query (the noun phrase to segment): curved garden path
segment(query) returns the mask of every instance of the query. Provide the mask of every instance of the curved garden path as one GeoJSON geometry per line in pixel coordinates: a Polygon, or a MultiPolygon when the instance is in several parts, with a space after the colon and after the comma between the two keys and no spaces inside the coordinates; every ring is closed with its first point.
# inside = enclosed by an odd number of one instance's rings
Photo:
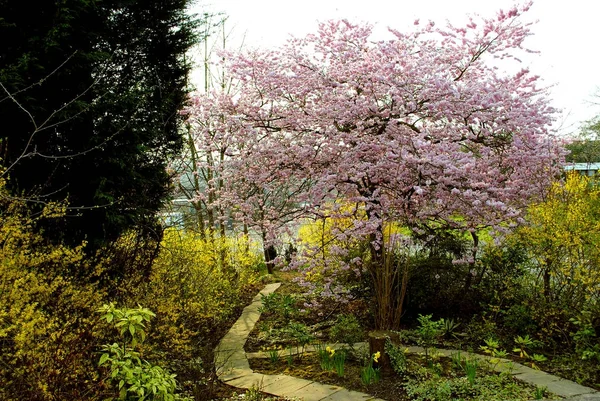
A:
{"type": "MultiPolygon", "coordinates": [[[[223,338],[215,350],[215,359],[216,372],[219,379],[229,385],[243,389],[257,388],[261,391],[270,394],[283,397],[297,397],[307,401],[384,401],[368,394],[348,390],[341,387],[330,385],[285,375],[267,375],[253,372],[249,365],[248,357],[267,357],[262,353],[245,354],[244,347],[247,338],[260,317],[259,309],[262,304],[261,299],[263,295],[267,295],[278,289],[281,283],[267,284],[253,299],[251,303],[243,311],[240,317],[223,338]]],[[[600,401],[600,392],[588,387],[583,386],[571,381],[506,360],[501,360],[494,368],[498,371],[508,371],[517,379],[535,386],[545,387],[551,392],[569,401],[600,401]]],[[[482,360],[489,360],[491,357],[460,351],[463,355],[482,360]]],[[[439,349],[439,353],[448,356],[459,351],[439,349]]],[[[408,347],[409,352],[419,353],[423,352],[422,347],[408,347]]]]}

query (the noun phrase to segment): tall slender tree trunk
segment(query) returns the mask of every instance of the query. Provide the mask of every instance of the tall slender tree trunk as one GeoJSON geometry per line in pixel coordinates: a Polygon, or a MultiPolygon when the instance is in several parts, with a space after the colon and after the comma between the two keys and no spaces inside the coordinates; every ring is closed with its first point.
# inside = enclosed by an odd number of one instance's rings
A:
{"type": "Polygon", "coordinates": [[[277,252],[275,248],[272,244],[267,245],[266,234],[263,230],[262,235],[264,256],[268,274],[274,274],[274,261],[277,256],[277,252]]]}

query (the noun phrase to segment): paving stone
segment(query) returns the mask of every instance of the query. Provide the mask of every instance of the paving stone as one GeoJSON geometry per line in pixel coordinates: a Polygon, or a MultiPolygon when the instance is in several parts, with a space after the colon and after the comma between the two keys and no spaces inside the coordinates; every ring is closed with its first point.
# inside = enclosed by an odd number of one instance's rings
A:
{"type": "Polygon", "coordinates": [[[245,343],[248,336],[248,334],[246,330],[242,330],[241,328],[237,330],[232,330],[234,329],[230,328],[229,332],[223,337],[221,341],[236,341],[241,343],[245,343]]]}
{"type": "Polygon", "coordinates": [[[248,328],[249,326],[250,330],[251,330],[258,320],[260,316],[261,315],[257,312],[246,312],[248,313],[243,313],[234,324],[231,328],[248,328]]]}
{"type": "Polygon", "coordinates": [[[513,375],[530,374],[536,375],[534,374],[539,371],[523,365],[519,363],[505,359],[500,359],[500,361],[496,363],[490,362],[491,366],[494,371],[502,373],[503,372],[507,372],[513,375]]]}
{"type": "Polygon", "coordinates": [[[249,325],[245,323],[241,322],[240,323],[236,322],[231,328],[229,333],[227,334],[231,335],[227,338],[233,338],[244,339],[242,340],[245,344],[246,339],[251,331],[254,325],[249,325]]]}
{"type": "Polygon", "coordinates": [[[231,350],[216,352],[215,355],[215,359],[217,359],[220,361],[232,360],[241,359],[247,359],[246,355],[243,349],[240,349],[236,350],[231,350]]]}
{"type": "Polygon", "coordinates": [[[255,314],[251,315],[249,314],[243,315],[237,320],[231,328],[236,334],[246,334],[247,337],[254,327],[260,316],[259,314],[255,314]]]}
{"type": "Polygon", "coordinates": [[[304,401],[319,401],[327,397],[331,397],[335,393],[344,389],[338,386],[326,385],[319,383],[314,382],[302,387],[294,392],[289,394],[277,394],[284,396],[292,396],[301,398],[304,401]]]}
{"type": "Polygon", "coordinates": [[[262,307],[262,303],[258,303],[256,304],[252,304],[246,307],[243,312],[247,313],[258,314],[260,315],[261,314],[260,309],[262,307]]]}
{"type": "Polygon", "coordinates": [[[226,354],[231,354],[237,352],[243,352],[244,350],[244,345],[239,343],[224,343],[214,350],[215,356],[217,353],[226,354]]]}
{"type": "Polygon", "coordinates": [[[243,311],[240,317],[236,323],[240,323],[250,324],[254,325],[259,319],[261,315],[261,313],[255,310],[249,309],[251,310],[247,310],[243,311]]]}
{"type": "Polygon", "coordinates": [[[291,396],[296,394],[303,388],[313,383],[312,381],[285,375],[269,375],[269,384],[262,383],[261,391],[278,396],[291,396]]]}
{"type": "Polygon", "coordinates": [[[371,395],[360,392],[353,391],[345,389],[336,392],[322,399],[321,401],[384,401],[371,396],[371,395]]]}
{"type": "Polygon", "coordinates": [[[268,295],[269,294],[264,294],[261,292],[260,292],[252,299],[252,303],[257,302],[261,302],[262,304],[262,300],[263,296],[268,295]]]}
{"type": "Polygon", "coordinates": [[[551,382],[546,386],[548,390],[553,393],[562,397],[572,397],[581,395],[586,394],[592,394],[597,392],[593,389],[571,381],[559,378],[559,380],[551,382]]]}
{"type": "Polygon", "coordinates": [[[222,338],[215,350],[222,350],[229,349],[242,348],[245,343],[248,337],[238,333],[237,334],[231,333],[227,333],[229,334],[222,338]]]}
{"type": "Polygon", "coordinates": [[[256,373],[250,373],[252,374],[245,375],[231,380],[227,382],[227,384],[236,387],[245,389],[256,388],[260,388],[260,386],[263,381],[265,375],[256,373]]]}
{"type": "Polygon", "coordinates": [[[272,284],[268,284],[258,293],[262,294],[267,295],[273,292],[278,289],[281,285],[281,283],[270,283],[272,284]]]}
{"type": "Polygon", "coordinates": [[[595,392],[593,393],[580,395],[575,397],[569,398],[564,401],[600,401],[600,392],[595,392]]]}
{"type": "Polygon", "coordinates": [[[269,356],[267,353],[263,352],[248,352],[247,351],[246,356],[248,359],[265,359],[269,357],[269,356]]]}
{"type": "Polygon", "coordinates": [[[253,372],[249,367],[246,369],[232,368],[228,368],[222,367],[216,370],[217,377],[222,381],[225,382],[245,376],[253,374],[253,372]]]}
{"type": "Polygon", "coordinates": [[[416,353],[414,354],[424,353],[424,349],[423,347],[415,346],[410,346],[403,348],[409,351],[406,352],[411,353],[416,353]]]}
{"type": "Polygon", "coordinates": [[[533,370],[533,372],[522,373],[514,375],[515,378],[519,380],[533,385],[542,387],[547,386],[551,383],[559,380],[558,377],[541,371],[537,371],[533,370]]]}
{"type": "Polygon", "coordinates": [[[216,369],[220,369],[222,368],[226,369],[231,368],[245,369],[249,369],[249,364],[248,360],[242,350],[241,353],[237,352],[232,354],[228,354],[222,353],[215,354],[215,359],[214,364],[216,369]]]}
{"type": "Polygon", "coordinates": [[[255,373],[250,373],[250,374],[233,379],[228,381],[227,384],[237,387],[246,388],[254,388],[266,393],[277,395],[284,393],[293,393],[314,382],[285,375],[267,375],[255,373]]]}
{"type": "Polygon", "coordinates": [[[253,298],[253,301],[260,300],[263,298],[261,297],[271,293],[278,289],[281,284],[282,283],[274,283],[266,285],[261,291],[260,291],[258,295],[253,298]]]}

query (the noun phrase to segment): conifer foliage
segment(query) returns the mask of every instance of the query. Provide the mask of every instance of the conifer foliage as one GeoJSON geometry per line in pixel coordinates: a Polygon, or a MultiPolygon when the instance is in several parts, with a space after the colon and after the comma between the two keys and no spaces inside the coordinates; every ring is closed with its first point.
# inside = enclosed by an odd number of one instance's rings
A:
{"type": "Polygon", "coordinates": [[[86,237],[92,245],[101,245],[114,240],[126,228],[152,225],[155,214],[167,194],[169,179],[165,166],[168,158],[181,147],[178,110],[184,105],[189,66],[184,59],[185,53],[195,41],[195,19],[187,14],[188,0],[150,1],[122,0],[74,0],[41,2],[34,7],[23,1],[6,0],[0,2],[0,36],[4,38],[0,56],[0,115],[4,124],[0,134],[0,156],[13,192],[35,201],[61,200],[68,198],[71,208],[68,217],[46,231],[57,237],[60,233],[73,244],[86,237]]]}

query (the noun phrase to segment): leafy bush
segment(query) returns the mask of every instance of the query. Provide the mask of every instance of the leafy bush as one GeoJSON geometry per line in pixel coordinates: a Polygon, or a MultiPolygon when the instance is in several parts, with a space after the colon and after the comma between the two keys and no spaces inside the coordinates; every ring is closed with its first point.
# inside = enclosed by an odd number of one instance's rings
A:
{"type": "Polygon", "coordinates": [[[342,314],[337,317],[335,324],[330,329],[329,333],[331,340],[340,343],[344,343],[352,346],[356,343],[362,341],[364,338],[364,334],[361,326],[358,320],[354,315],[342,314]]]}
{"type": "Polygon", "coordinates": [[[576,352],[582,360],[595,360],[600,363],[600,339],[595,330],[592,318],[593,314],[589,311],[582,311],[576,318],[572,318],[571,321],[577,328],[576,332],[570,333],[575,343],[575,348],[576,352]]]}
{"type": "Polygon", "coordinates": [[[97,338],[102,338],[104,332],[93,317],[95,308],[102,303],[105,291],[92,282],[102,273],[99,269],[92,269],[84,259],[84,244],[74,248],[47,243],[35,229],[41,221],[53,219],[64,214],[65,206],[58,204],[48,204],[39,215],[33,216],[28,213],[25,203],[10,196],[5,189],[5,182],[0,179],[0,276],[0,380],[0,400],[21,400],[90,399],[103,392],[99,371],[92,356],[97,348],[97,338]]]}
{"type": "Polygon", "coordinates": [[[298,310],[296,306],[296,297],[289,294],[283,294],[275,292],[261,297],[262,306],[260,308],[261,313],[274,314],[278,315],[286,320],[290,319],[297,314],[298,310]]]}
{"type": "Polygon", "coordinates": [[[416,331],[418,338],[418,344],[422,346],[425,350],[425,355],[427,359],[429,356],[428,350],[433,347],[439,338],[443,333],[444,320],[432,321],[432,315],[419,315],[418,319],[419,325],[416,331]]]}
{"type": "Polygon", "coordinates": [[[259,257],[252,251],[251,245],[246,238],[219,238],[203,240],[193,233],[175,229],[169,229],[165,232],[160,252],[153,265],[148,282],[132,290],[131,298],[156,312],[155,332],[151,341],[154,344],[159,344],[162,349],[182,358],[191,353],[193,348],[192,340],[199,335],[211,337],[209,332],[215,323],[227,319],[240,304],[240,292],[257,281],[259,257]],[[204,327],[208,331],[200,333],[196,331],[204,327]]]}
{"type": "Polygon", "coordinates": [[[135,351],[135,346],[146,339],[146,324],[156,315],[145,307],[117,309],[112,303],[103,306],[99,311],[103,316],[104,320],[119,330],[121,343],[107,344],[102,347],[103,353],[100,358],[99,365],[108,365],[110,370],[110,380],[118,389],[119,399],[126,400],[159,400],[163,401],[192,400],[176,395],[177,383],[174,376],[160,366],[156,366],[140,358],[140,353],[135,351]]]}
{"type": "MultiPolygon", "coordinates": [[[[176,232],[167,232],[158,259],[151,265],[156,250],[154,242],[137,233],[130,233],[94,256],[85,255],[85,243],[73,248],[47,242],[36,230],[42,220],[50,220],[62,216],[66,210],[63,204],[49,204],[37,216],[30,215],[24,202],[10,196],[4,188],[4,181],[0,180],[0,309],[0,399],[9,401],[26,400],[99,400],[114,395],[103,369],[97,366],[97,352],[103,344],[108,344],[109,329],[96,318],[96,309],[110,299],[118,299],[121,304],[133,305],[139,302],[153,308],[158,313],[148,339],[141,348],[148,359],[166,361],[170,368],[187,377],[186,386],[196,386],[202,383],[202,368],[199,357],[204,342],[213,346],[215,324],[224,320],[243,302],[244,288],[255,281],[257,259],[244,239],[229,239],[212,244],[200,243],[193,236],[176,232]]],[[[146,372],[156,378],[162,368],[154,367],[146,372]]]]}
{"type": "Polygon", "coordinates": [[[385,343],[385,351],[389,358],[391,366],[395,373],[401,376],[406,372],[407,368],[407,360],[405,352],[401,348],[401,347],[392,343],[388,337],[385,343]]]}
{"type": "Polygon", "coordinates": [[[472,273],[473,266],[468,263],[456,263],[456,261],[464,259],[471,246],[471,241],[463,235],[449,231],[429,230],[420,235],[416,235],[419,247],[412,260],[411,273],[407,291],[407,308],[412,316],[419,314],[435,312],[444,315],[452,314],[455,316],[461,314],[467,315],[472,313],[477,305],[473,300],[474,291],[472,287],[475,278],[472,273]]]}
{"type": "Polygon", "coordinates": [[[314,336],[306,325],[298,322],[289,322],[284,330],[290,340],[296,345],[298,349],[301,348],[303,352],[304,347],[314,340],[314,336]]]}
{"type": "Polygon", "coordinates": [[[581,310],[583,305],[591,299],[597,299],[597,287],[600,282],[600,276],[597,267],[600,262],[600,250],[596,244],[600,242],[600,233],[597,228],[600,221],[600,188],[594,180],[574,172],[569,174],[565,182],[554,184],[544,202],[531,206],[528,212],[528,224],[519,231],[522,240],[526,241],[530,257],[536,270],[540,272],[541,285],[545,298],[560,302],[574,310],[581,310]]]}
{"type": "Polygon", "coordinates": [[[518,385],[516,381],[507,376],[499,376],[491,374],[477,377],[471,383],[467,377],[442,378],[442,377],[432,376],[425,380],[416,379],[409,379],[406,384],[405,387],[412,400],[419,401],[444,401],[458,399],[468,399],[476,401],[503,400],[526,401],[534,398],[534,392],[530,389],[518,385]]]}

